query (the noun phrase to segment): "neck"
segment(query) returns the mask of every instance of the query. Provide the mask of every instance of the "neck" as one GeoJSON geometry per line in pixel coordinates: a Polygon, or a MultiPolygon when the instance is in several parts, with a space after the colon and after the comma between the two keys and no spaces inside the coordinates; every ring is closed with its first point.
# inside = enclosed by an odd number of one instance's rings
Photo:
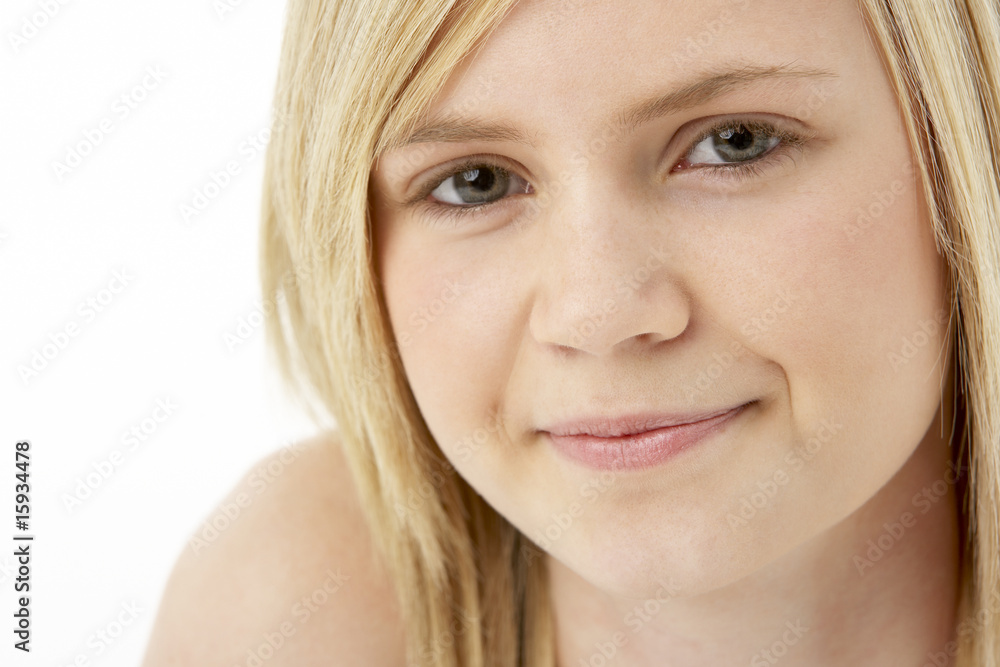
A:
{"type": "Polygon", "coordinates": [[[551,557],[547,557],[559,667],[587,667],[600,664],[626,664],[638,667],[673,665],[694,667],[723,664],[790,665],[925,664],[929,655],[939,655],[954,635],[960,589],[959,517],[950,445],[951,410],[947,398],[924,439],[898,473],[873,497],[848,518],[774,562],[731,585],[695,597],[642,601],[617,598],[599,590],[551,557]]]}

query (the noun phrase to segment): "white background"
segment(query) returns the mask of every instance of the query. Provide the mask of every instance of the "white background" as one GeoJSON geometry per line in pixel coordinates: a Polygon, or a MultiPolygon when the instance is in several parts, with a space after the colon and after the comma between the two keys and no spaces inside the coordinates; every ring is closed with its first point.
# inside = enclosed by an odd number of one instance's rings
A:
{"type": "Polygon", "coordinates": [[[285,3],[259,0],[188,0],[168,2],[3,0],[0,13],[0,467],[0,665],[139,665],[169,571],[199,524],[246,471],[264,455],[315,431],[287,402],[265,354],[258,310],[257,245],[263,154],[258,148],[267,142],[285,3]],[[28,656],[13,648],[14,576],[14,444],[30,440],[32,562],[31,569],[32,651],[28,656]],[[136,605],[139,614],[109,646],[95,633],[113,631],[125,605],[136,605]],[[215,188],[212,177],[235,160],[240,172],[215,188]],[[83,154],[75,167],[56,171],[74,148],[83,154]],[[85,499],[69,504],[89,478],[96,486],[85,499]],[[131,450],[123,436],[136,427],[144,437],[131,450]],[[155,410],[158,400],[175,404],[170,415],[155,410]],[[209,196],[196,211],[196,192],[209,196]],[[227,334],[246,338],[235,348],[227,334]],[[185,221],[182,203],[196,212],[185,221]]]}

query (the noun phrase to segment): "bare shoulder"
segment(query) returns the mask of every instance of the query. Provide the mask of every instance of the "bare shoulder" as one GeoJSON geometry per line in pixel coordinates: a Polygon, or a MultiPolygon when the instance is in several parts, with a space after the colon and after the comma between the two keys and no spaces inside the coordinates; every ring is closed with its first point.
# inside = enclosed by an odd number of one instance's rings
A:
{"type": "Polygon", "coordinates": [[[403,628],[392,588],[380,568],[346,461],[334,434],[326,433],[304,442],[272,453],[252,467],[192,537],[172,570],[156,619],[143,667],[243,665],[285,666],[403,664],[405,660],[403,628]]]}

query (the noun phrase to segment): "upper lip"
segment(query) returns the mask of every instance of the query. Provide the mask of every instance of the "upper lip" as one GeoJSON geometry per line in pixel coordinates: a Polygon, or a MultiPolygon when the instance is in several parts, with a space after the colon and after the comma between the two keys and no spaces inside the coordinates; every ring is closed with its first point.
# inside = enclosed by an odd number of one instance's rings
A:
{"type": "Polygon", "coordinates": [[[694,413],[639,413],[614,416],[601,416],[571,419],[557,423],[540,430],[545,431],[554,436],[564,436],[585,435],[597,437],[617,437],[633,435],[671,426],[678,426],[707,420],[743,407],[745,404],[694,413]]]}

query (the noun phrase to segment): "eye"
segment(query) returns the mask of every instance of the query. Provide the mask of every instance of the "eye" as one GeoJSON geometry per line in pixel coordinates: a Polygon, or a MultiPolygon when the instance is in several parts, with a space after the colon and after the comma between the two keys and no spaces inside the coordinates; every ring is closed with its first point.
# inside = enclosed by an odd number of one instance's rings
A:
{"type": "Polygon", "coordinates": [[[464,207],[474,207],[492,203],[510,195],[522,193],[526,194],[531,192],[530,185],[519,176],[499,166],[484,164],[463,165],[456,171],[449,172],[445,179],[427,194],[442,204],[464,207]]]}
{"type": "MultiPolygon", "coordinates": [[[[728,182],[750,182],[766,175],[768,168],[807,143],[810,135],[784,129],[784,125],[757,119],[740,119],[731,117],[713,125],[698,135],[683,158],[671,171],[676,172],[687,170],[699,172],[700,177],[724,184],[728,182]]],[[[504,206],[513,195],[535,193],[530,183],[506,166],[508,162],[498,156],[471,156],[456,164],[447,166],[429,180],[416,196],[405,203],[416,207],[428,217],[450,223],[490,214],[493,210],[504,206]]]]}
{"type": "Polygon", "coordinates": [[[780,139],[741,125],[735,128],[727,128],[714,133],[704,139],[693,148],[687,159],[690,164],[713,164],[739,162],[743,162],[754,159],[765,153],[780,143],[780,139]]]}
{"type": "Polygon", "coordinates": [[[680,163],[673,170],[677,171],[698,167],[721,169],[748,168],[753,164],[777,152],[782,148],[791,148],[802,143],[802,138],[765,122],[755,121],[727,121],[702,133],[680,163]]]}

